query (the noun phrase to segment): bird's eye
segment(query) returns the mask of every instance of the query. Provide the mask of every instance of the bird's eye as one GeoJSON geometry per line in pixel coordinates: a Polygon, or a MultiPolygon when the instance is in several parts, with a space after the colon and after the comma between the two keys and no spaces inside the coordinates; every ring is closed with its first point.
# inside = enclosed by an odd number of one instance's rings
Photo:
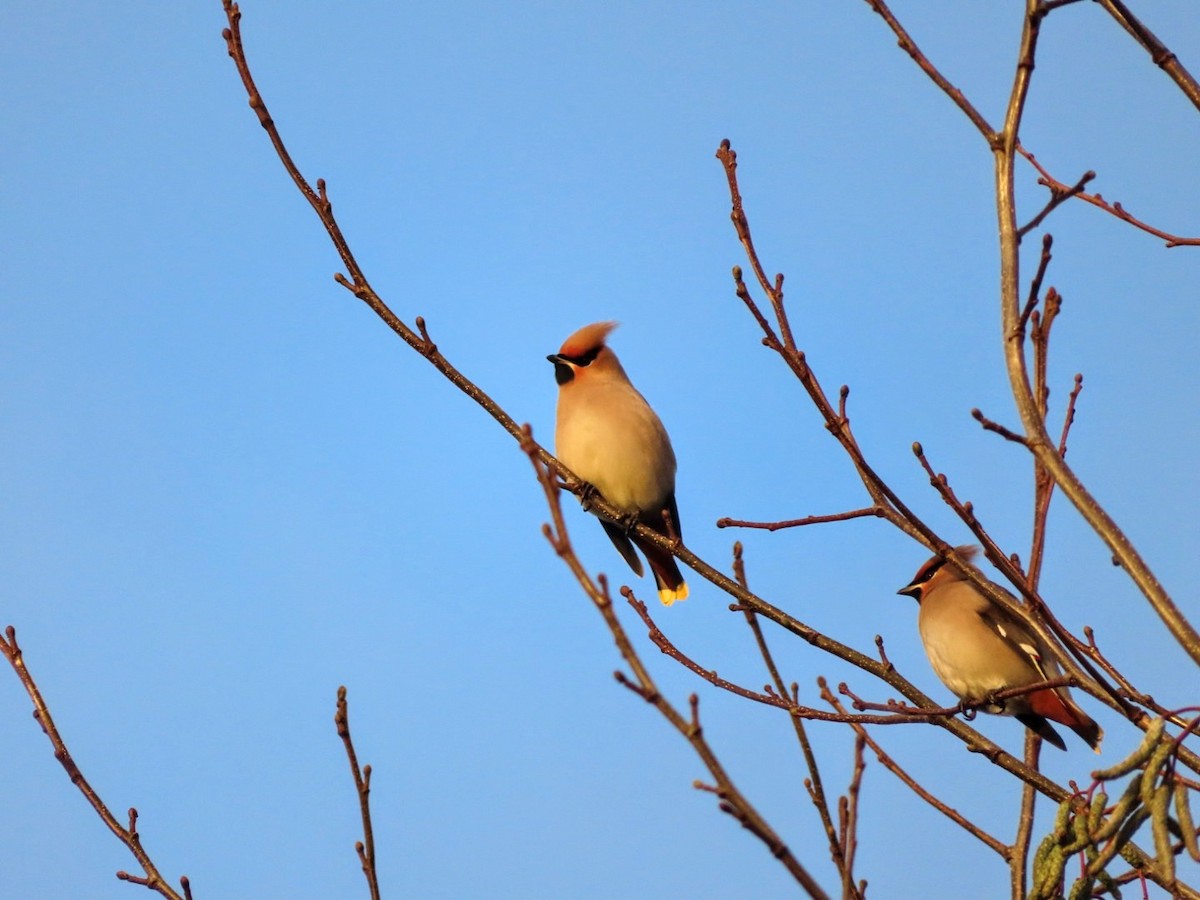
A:
{"type": "Polygon", "coordinates": [[[561,358],[579,367],[585,367],[591,364],[596,358],[604,345],[598,345],[579,355],[573,356],[562,355],[561,358]]]}
{"type": "Polygon", "coordinates": [[[938,560],[929,566],[925,571],[921,573],[916,583],[927,583],[944,564],[945,560],[938,560]]]}

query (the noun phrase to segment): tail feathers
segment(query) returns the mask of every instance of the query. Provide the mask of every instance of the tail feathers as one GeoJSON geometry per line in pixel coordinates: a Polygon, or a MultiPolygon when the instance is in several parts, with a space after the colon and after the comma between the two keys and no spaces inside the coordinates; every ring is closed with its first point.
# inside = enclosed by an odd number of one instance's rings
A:
{"type": "Polygon", "coordinates": [[[1020,713],[1015,716],[1020,722],[1040,736],[1049,743],[1064,751],[1067,749],[1063,739],[1044,717],[1031,713],[1020,713]]]}
{"type": "Polygon", "coordinates": [[[638,577],[642,577],[644,573],[642,562],[638,556],[627,532],[622,526],[605,521],[601,521],[602,526],[616,548],[623,558],[638,577]]]}
{"type": "Polygon", "coordinates": [[[687,599],[689,591],[674,557],[667,551],[652,543],[639,541],[635,538],[639,548],[645,555],[656,581],[660,600],[664,606],[670,606],[675,602],[687,599]]]}
{"type": "MultiPolygon", "coordinates": [[[[1098,753],[1103,735],[1102,729],[1063,691],[1045,689],[1029,695],[1029,705],[1036,718],[1042,719],[1045,728],[1051,728],[1043,719],[1049,719],[1067,726],[1073,731],[1098,753]]],[[[1026,722],[1032,729],[1041,733],[1037,727],[1026,722]]],[[[1061,747],[1061,738],[1053,742],[1061,747]]]]}

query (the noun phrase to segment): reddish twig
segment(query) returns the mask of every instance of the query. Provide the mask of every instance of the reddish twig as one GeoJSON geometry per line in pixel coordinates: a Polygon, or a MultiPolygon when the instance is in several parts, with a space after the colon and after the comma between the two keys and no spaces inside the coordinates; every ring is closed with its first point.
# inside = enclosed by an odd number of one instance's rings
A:
{"type": "MultiPolygon", "coordinates": [[[[1017,828],[1013,843],[1009,849],[1010,881],[1012,900],[1025,900],[1027,895],[1028,873],[1028,859],[1031,846],[1037,795],[1030,785],[1023,785],[1017,820],[1017,828]]],[[[1025,733],[1025,763],[1034,768],[1038,767],[1042,738],[1034,732],[1027,729],[1025,733]]]]}
{"type": "Polygon", "coordinates": [[[734,519],[726,517],[717,520],[716,524],[717,528],[738,527],[761,529],[775,531],[788,528],[843,521],[869,516],[880,517],[886,517],[886,511],[877,505],[840,513],[820,515],[814,515],[798,519],[769,522],[759,522],[734,519]]]}
{"type": "Polygon", "coordinates": [[[553,470],[541,461],[527,424],[522,430],[525,439],[522,444],[545,495],[552,521],[543,526],[543,533],[556,553],[564,562],[604,620],[625,663],[633,674],[632,679],[620,672],[615,673],[618,682],[631,689],[654,707],[692,747],[716,782],[713,790],[720,799],[719,808],[737,819],[741,825],[761,840],[808,894],[815,898],[828,898],[825,892],[756,809],[734,784],[703,734],[699,719],[698,698],[694,693],[689,700],[691,715],[687,719],[662,695],[616,615],[606,580],[602,575],[594,581],[575,554],[566,527],[561,507],[560,489],[553,470]]]}
{"type": "Polygon", "coordinates": [[[1050,198],[1044,207],[1028,223],[1017,230],[1018,239],[1023,238],[1027,233],[1035,228],[1057,207],[1071,198],[1082,194],[1086,185],[1096,177],[1096,172],[1089,170],[1083,174],[1073,186],[1067,187],[1058,183],[1050,184],[1043,180],[1038,181],[1050,189],[1050,198]]]}
{"type": "MultiPolygon", "coordinates": [[[[963,700],[954,706],[942,707],[916,707],[894,700],[878,703],[862,699],[843,682],[838,684],[838,692],[850,698],[853,708],[860,711],[871,710],[895,713],[897,717],[906,720],[933,719],[963,714],[973,719],[977,711],[993,705],[1003,706],[1004,701],[1050,688],[1078,686],[1079,680],[1069,675],[994,692],[986,697],[963,700]]],[[[846,719],[851,723],[886,724],[878,722],[869,722],[866,716],[846,719]]]]}
{"type": "MultiPolygon", "coordinates": [[[[804,783],[825,833],[832,860],[839,872],[844,873],[848,868],[836,834],[817,759],[808,736],[804,718],[792,714],[790,718],[809,774],[804,783]]],[[[752,609],[741,609],[755,639],[757,647],[779,696],[789,698],[793,707],[800,707],[798,686],[794,682],[789,686],[785,683],[767,643],[757,616],[752,609]]],[[[734,542],[732,566],[737,583],[744,589],[749,590],[742,543],[734,542]]]]}
{"type": "Polygon", "coordinates": [[[972,408],[971,413],[972,417],[978,421],[984,429],[997,434],[1009,441],[1028,447],[1028,439],[1023,435],[1015,432],[1000,424],[989,419],[977,408],[972,408]]]}
{"type": "Polygon", "coordinates": [[[348,718],[347,690],[345,686],[339,686],[337,693],[335,720],[336,729],[346,751],[359,802],[364,838],[354,844],[372,900],[379,900],[380,895],[378,884],[372,822],[369,801],[372,768],[369,764],[360,768],[350,732],[348,718]]]}
{"type": "Polygon", "coordinates": [[[1027,300],[1019,320],[1019,334],[1023,338],[1025,333],[1025,329],[1031,314],[1036,308],[1041,298],[1041,287],[1052,256],[1051,252],[1053,241],[1052,235],[1048,233],[1043,235],[1041,253],[1037,270],[1031,284],[1027,300]]]}
{"type": "MultiPolygon", "coordinates": [[[[769,299],[782,335],[782,347],[794,350],[796,346],[783,304],[783,274],[777,274],[773,282],[768,277],[755,249],[736,176],[736,154],[731,148],[729,140],[723,140],[717,152],[726,173],[731,201],[731,220],[760,286],[769,299]]],[[[778,342],[771,327],[750,296],[742,280],[740,268],[734,267],[734,279],[740,286],[738,295],[748,307],[768,337],[778,342]]]]}
{"type": "MultiPolygon", "coordinates": [[[[1032,153],[1018,144],[1016,149],[1039,173],[1038,183],[1046,187],[1051,193],[1051,200],[1045,213],[1070,197],[1075,197],[1094,206],[1128,224],[1165,242],[1167,248],[1183,246],[1200,246],[1200,238],[1179,236],[1153,226],[1128,212],[1119,202],[1110,203],[1098,193],[1088,193],[1081,188],[1096,173],[1090,172],[1086,173],[1083,180],[1073,187],[1056,179],[1046,170],[1032,153]]],[[[1021,236],[1043,219],[1044,215],[1018,231],[1021,236]]]]}
{"type": "MultiPolygon", "coordinates": [[[[920,798],[1006,859],[1009,850],[1004,844],[977,826],[956,810],[945,804],[922,786],[890,757],[860,724],[855,723],[851,726],[873,751],[880,762],[920,798]]],[[[844,714],[845,708],[829,688],[828,683],[822,678],[817,680],[821,690],[821,697],[837,711],[844,714]]]]}
{"type": "Polygon", "coordinates": [[[862,897],[867,883],[855,884],[853,869],[857,848],[858,804],[865,767],[864,749],[866,743],[865,730],[856,731],[851,779],[846,793],[839,801],[839,831],[841,854],[845,862],[842,872],[843,900],[862,897]]]}
{"type": "MultiPolygon", "coordinates": [[[[755,691],[722,678],[716,671],[705,668],[674,644],[657,625],[650,614],[647,604],[640,600],[629,587],[621,587],[620,592],[647,628],[647,636],[662,653],[713,686],[748,700],[786,711],[796,718],[832,722],[858,722],[877,725],[893,725],[924,721],[935,715],[952,715],[961,711],[961,707],[944,708],[906,706],[902,704],[877,708],[897,714],[888,716],[854,715],[842,716],[799,704],[795,698],[794,691],[782,691],[778,693],[770,685],[764,686],[763,691],[755,691]]],[[[740,612],[751,613],[748,609],[737,607],[740,612]]]]}
{"type": "Polygon", "coordinates": [[[0,637],[0,651],[11,666],[32,702],[34,716],[49,739],[54,751],[54,755],[69,777],[108,828],[129,850],[146,875],[138,876],[122,871],[115,873],[118,879],[146,887],[171,900],[191,900],[190,883],[186,876],[181,879],[182,895],[175,891],[163,878],[148,853],[144,850],[137,827],[138,812],[134,807],[128,810],[128,826],[122,826],[83,774],[67,748],[39,689],[23,658],[23,652],[17,641],[15,628],[11,625],[6,628],[7,639],[0,637]]]}

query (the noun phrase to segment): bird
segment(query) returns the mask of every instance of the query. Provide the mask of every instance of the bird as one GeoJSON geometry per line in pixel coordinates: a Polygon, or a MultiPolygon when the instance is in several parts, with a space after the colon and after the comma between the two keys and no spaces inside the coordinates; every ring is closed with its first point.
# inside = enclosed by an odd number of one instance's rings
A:
{"type": "MultiPolygon", "coordinates": [[[[1033,627],[987,597],[953,561],[939,555],[922,564],[910,583],[896,593],[913,597],[919,603],[918,628],[929,662],[940,680],[960,699],[971,702],[984,701],[996,692],[1053,679],[1062,674],[1055,660],[1033,627]]],[[[1099,754],[1103,731],[1074,701],[1065,687],[1046,688],[983,706],[988,713],[1011,715],[1059,749],[1066,750],[1065,742],[1049,721],[1068,726],[1099,754]]],[[[969,562],[978,550],[974,546],[957,547],[958,555],[969,562]]]]}
{"type": "MultiPolygon", "coordinates": [[[[640,577],[645,573],[634,546],[643,552],[655,578],[660,600],[665,607],[687,598],[689,589],[671,553],[631,532],[638,521],[663,534],[667,532],[664,510],[669,513],[675,536],[682,536],[675,494],[676,458],[665,427],[650,405],[631,383],[615,353],[605,342],[617,323],[606,321],[589,324],[570,335],[557,352],[546,357],[554,366],[558,392],[556,416],[555,449],[558,460],[627,516],[623,523],[600,520],[605,531],[630,568],[640,577]]],[[[585,489],[583,499],[586,510],[588,496],[585,489]]]]}

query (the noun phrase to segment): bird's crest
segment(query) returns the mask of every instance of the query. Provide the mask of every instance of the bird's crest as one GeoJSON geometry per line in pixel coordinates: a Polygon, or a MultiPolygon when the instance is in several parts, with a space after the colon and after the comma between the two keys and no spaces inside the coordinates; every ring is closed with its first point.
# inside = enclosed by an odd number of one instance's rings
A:
{"type": "Polygon", "coordinates": [[[980,552],[980,547],[976,545],[961,545],[955,548],[958,555],[966,562],[973,562],[980,552]]]}
{"type": "Polygon", "coordinates": [[[584,357],[604,346],[608,334],[617,327],[618,323],[614,321],[606,321],[591,324],[579,329],[566,339],[559,351],[559,355],[567,359],[572,359],[584,357]]]}

